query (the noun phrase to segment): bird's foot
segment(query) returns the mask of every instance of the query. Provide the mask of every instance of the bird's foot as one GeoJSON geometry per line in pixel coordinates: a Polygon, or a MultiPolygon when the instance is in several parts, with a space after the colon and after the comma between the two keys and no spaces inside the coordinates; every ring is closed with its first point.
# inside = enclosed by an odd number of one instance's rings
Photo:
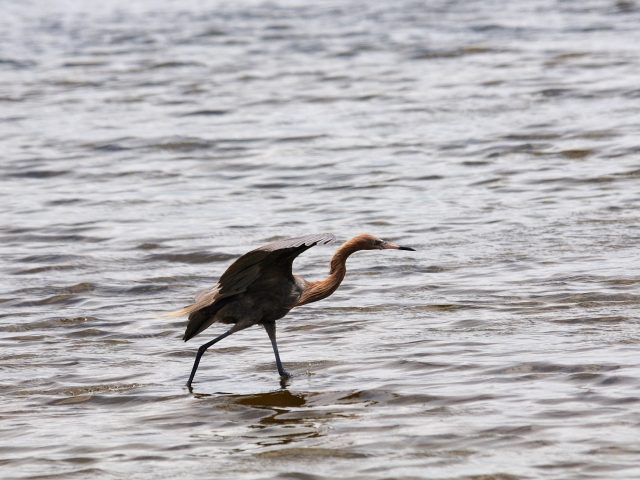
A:
{"type": "Polygon", "coordinates": [[[291,378],[294,376],[285,370],[281,370],[279,373],[281,378],[291,378]]]}

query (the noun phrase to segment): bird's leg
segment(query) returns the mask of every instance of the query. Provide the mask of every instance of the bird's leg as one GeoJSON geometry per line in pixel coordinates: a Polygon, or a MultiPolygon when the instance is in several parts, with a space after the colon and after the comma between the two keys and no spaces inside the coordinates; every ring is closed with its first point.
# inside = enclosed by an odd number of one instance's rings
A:
{"type": "Polygon", "coordinates": [[[276,341],[276,326],[275,322],[265,322],[263,325],[271,341],[275,356],[277,365],[278,371],[281,377],[288,378],[293,376],[286,371],[285,371],[282,365],[280,358],[276,341]]]}
{"type": "Polygon", "coordinates": [[[191,374],[187,383],[187,387],[191,390],[191,384],[193,380],[199,364],[200,360],[202,356],[208,348],[216,343],[221,340],[234,333],[231,329],[213,340],[201,346],[198,350],[194,364],[192,369],[191,374]]]}

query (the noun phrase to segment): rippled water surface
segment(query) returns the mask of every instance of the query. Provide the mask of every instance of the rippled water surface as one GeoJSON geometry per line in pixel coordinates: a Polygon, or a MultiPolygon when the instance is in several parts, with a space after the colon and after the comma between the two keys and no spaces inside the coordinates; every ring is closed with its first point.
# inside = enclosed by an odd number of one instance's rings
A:
{"type": "MultiPolygon", "coordinates": [[[[69,1],[7,0],[0,15],[0,466],[3,478],[473,479],[478,480],[640,478],[640,276],[638,272],[640,229],[640,6],[631,1],[236,2],[145,0],[69,1]],[[296,376],[281,385],[267,336],[259,326],[236,334],[207,351],[190,395],[185,385],[197,347],[225,330],[216,325],[185,345],[181,340],[186,321],[159,317],[188,303],[242,253],[275,240],[320,232],[335,232],[340,242],[362,232],[414,247],[419,251],[360,252],[349,259],[347,280],[331,298],[294,310],[277,325],[283,365],[296,376]]],[[[335,246],[317,246],[296,260],[295,272],[313,280],[324,278],[335,246]]]]}

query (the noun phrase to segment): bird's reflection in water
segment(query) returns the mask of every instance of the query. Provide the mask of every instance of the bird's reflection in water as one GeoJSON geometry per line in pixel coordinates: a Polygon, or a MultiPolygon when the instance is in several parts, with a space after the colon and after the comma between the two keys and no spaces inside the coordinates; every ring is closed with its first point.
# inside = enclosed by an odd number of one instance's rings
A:
{"type": "Polygon", "coordinates": [[[267,409],[276,407],[285,408],[294,408],[304,406],[307,402],[307,394],[298,393],[294,394],[284,387],[281,389],[270,392],[257,394],[243,395],[229,395],[218,393],[211,394],[201,393],[193,393],[193,397],[199,399],[216,398],[221,400],[226,398],[225,405],[240,405],[263,409],[267,409]]]}
{"type": "Polygon", "coordinates": [[[195,399],[211,399],[215,401],[221,401],[220,408],[233,411],[238,408],[242,410],[249,409],[261,410],[266,413],[255,419],[248,427],[253,433],[245,432],[241,437],[258,439],[256,444],[266,447],[278,445],[284,445],[320,436],[317,414],[312,408],[299,409],[307,406],[307,397],[314,394],[293,393],[286,389],[282,389],[265,393],[246,395],[200,394],[192,394],[195,399]]]}
{"type": "Polygon", "coordinates": [[[329,427],[336,420],[352,419],[364,414],[370,405],[380,403],[386,404],[397,397],[389,392],[376,390],[368,391],[292,392],[288,387],[268,392],[242,395],[219,393],[207,394],[193,393],[193,398],[205,401],[203,406],[219,421],[223,416],[226,425],[215,431],[216,438],[224,437],[226,442],[239,449],[238,444],[268,447],[267,451],[273,453],[271,447],[295,444],[297,448],[315,448],[330,431],[336,431],[329,427]],[[239,431],[237,425],[245,425],[239,431]],[[223,431],[229,425],[231,430],[223,431]]]}

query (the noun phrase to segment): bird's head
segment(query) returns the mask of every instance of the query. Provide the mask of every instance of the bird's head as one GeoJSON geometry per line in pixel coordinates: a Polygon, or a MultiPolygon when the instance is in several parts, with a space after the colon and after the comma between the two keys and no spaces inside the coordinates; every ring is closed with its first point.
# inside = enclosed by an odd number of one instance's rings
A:
{"type": "Polygon", "coordinates": [[[394,249],[413,251],[416,251],[413,248],[399,245],[387,242],[372,235],[366,234],[356,236],[352,240],[356,245],[359,250],[371,250],[394,249]]]}

